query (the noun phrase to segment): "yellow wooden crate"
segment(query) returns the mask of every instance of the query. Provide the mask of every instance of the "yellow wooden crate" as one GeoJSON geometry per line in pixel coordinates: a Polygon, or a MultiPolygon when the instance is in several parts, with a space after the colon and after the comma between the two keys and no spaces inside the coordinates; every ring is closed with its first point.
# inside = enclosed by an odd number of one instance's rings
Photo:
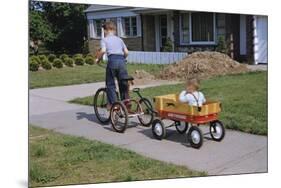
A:
{"type": "Polygon", "coordinates": [[[177,94],[170,94],[166,95],[158,96],[154,97],[154,106],[155,110],[159,112],[163,111],[187,115],[198,116],[205,116],[211,114],[219,113],[221,110],[221,103],[217,101],[208,101],[202,106],[200,111],[198,111],[198,107],[194,106],[191,106],[185,103],[181,103],[179,100],[179,95],[177,94]]]}

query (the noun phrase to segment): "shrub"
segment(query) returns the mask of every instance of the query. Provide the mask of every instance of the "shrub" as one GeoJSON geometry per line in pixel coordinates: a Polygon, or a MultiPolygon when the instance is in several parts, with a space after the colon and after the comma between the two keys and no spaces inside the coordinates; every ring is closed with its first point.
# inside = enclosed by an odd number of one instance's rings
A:
{"type": "Polygon", "coordinates": [[[47,59],[46,55],[40,55],[38,56],[40,60],[40,63],[43,61],[47,59]]]}
{"type": "Polygon", "coordinates": [[[227,49],[227,45],[225,39],[225,37],[221,36],[219,38],[218,36],[217,48],[216,46],[216,51],[223,53],[228,53],[227,49]]]}
{"type": "Polygon", "coordinates": [[[53,54],[49,54],[48,57],[49,62],[53,62],[56,57],[57,56],[53,54]]]}
{"type": "Polygon", "coordinates": [[[94,58],[90,56],[87,56],[85,59],[85,63],[91,65],[95,64],[94,63],[94,58]]]}
{"type": "Polygon", "coordinates": [[[29,62],[34,61],[36,61],[39,65],[40,63],[40,58],[38,56],[32,55],[29,60],[31,61],[29,62]]]}
{"type": "Polygon", "coordinates": [[[162,51],[165,52],[172,52],[173,50],[173,43],[171,39],[169,38],[168,37],[163,47],[162,51]]]}
{"type": "Polygon", "coordinates": [[[41,65],[45,70],[49,70],[53,67],[52,66],[48,60],[46,59],[47,60],[43,60],[41,61],[41,65]]]}
{"type": "Polygon", "coordinates": [[[53,66],[57,68],[62,68],[63,67],[63,63],[61,59],[57,58],[53,61],[53,66]]]}
{"type": "Polygon", "coordinates": [[[34,60],[32,60],[31,62],[30,60],[29,66],[29,70],[32,71],[38,71],[39,67],[39,63],[34,60]]]}
{"type": "Polygon", "coordinates": [[[84,65],[84,61],[83,57],[78,57],[80,56],[74,58],[74,60],[76,65],[84,65]]]}
{"type": "Polygon", "coordinates": [[[73,67],[74,61],[72,58],[67,58],[64,62],[65,65],[69,67],[73,67]]]}
{"type": "Polygon", "coordinates": [[[83,55],[81,54],[76,54],[72,57],[75,58],[79,57],[83,58],[83,55]]]}
{"type": "Polygon", "coordinates": [[[64,63],[65,61],[69,56],[66,54],[62,54],[61,53],[60,58],[64,63]]]}

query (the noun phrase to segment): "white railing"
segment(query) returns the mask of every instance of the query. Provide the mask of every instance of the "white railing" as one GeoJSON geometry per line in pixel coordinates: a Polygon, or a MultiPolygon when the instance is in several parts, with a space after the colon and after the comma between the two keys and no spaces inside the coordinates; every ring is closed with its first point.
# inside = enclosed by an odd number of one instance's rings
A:
{"type": "Polygon", "coordinates": [[[150,64],[169,64],[174,63],[184,58],[188,55],[187,53],[179,52],[155,52],[137,51],[129,51],[129,56],[127,57],[127,61],[130,63],[150,64]]]}
{"type": "MultiPolygon", "coordinates": [[[[129,51],[129,56],[127,57],[127,61],[128,63],[145,64],[169,64],[174,63],[181,60],[187,56],[189,54],[182,52],[156,52],[138,51],[129,51]]],[[[105,60],[107,59],[105,56],[105,60]]]]}

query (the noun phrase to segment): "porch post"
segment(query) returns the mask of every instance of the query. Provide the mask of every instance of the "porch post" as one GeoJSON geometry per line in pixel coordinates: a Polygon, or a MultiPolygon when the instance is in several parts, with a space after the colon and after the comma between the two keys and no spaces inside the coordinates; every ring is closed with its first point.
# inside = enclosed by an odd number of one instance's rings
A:
{"type": "Polygon", "coordinates": [[[156,51],[158,51],[159,53],[160,49],[160,43],[159,39],[160,35],[159,30],[159,16],[157,15],[154,16],[155,22],[155,41],[156,51]]]}

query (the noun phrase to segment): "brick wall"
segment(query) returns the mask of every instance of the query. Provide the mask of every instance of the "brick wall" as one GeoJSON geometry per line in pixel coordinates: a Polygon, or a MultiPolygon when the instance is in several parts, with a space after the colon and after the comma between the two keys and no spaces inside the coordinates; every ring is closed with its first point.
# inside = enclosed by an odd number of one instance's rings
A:
{"type": "Polygon", "coordinates": [[[133,37],[131,38],[122,38],[126,45],[128,49],[128,50],[137,51],[142,51],[142,38],[140,37],[133,37]]]}
{"type": "Polygon", "coordinates": [[[98,39],[90,39],[89,42],[89,52],[91,53],[95,53],[100,47],[100,40],[98,39]]]}

